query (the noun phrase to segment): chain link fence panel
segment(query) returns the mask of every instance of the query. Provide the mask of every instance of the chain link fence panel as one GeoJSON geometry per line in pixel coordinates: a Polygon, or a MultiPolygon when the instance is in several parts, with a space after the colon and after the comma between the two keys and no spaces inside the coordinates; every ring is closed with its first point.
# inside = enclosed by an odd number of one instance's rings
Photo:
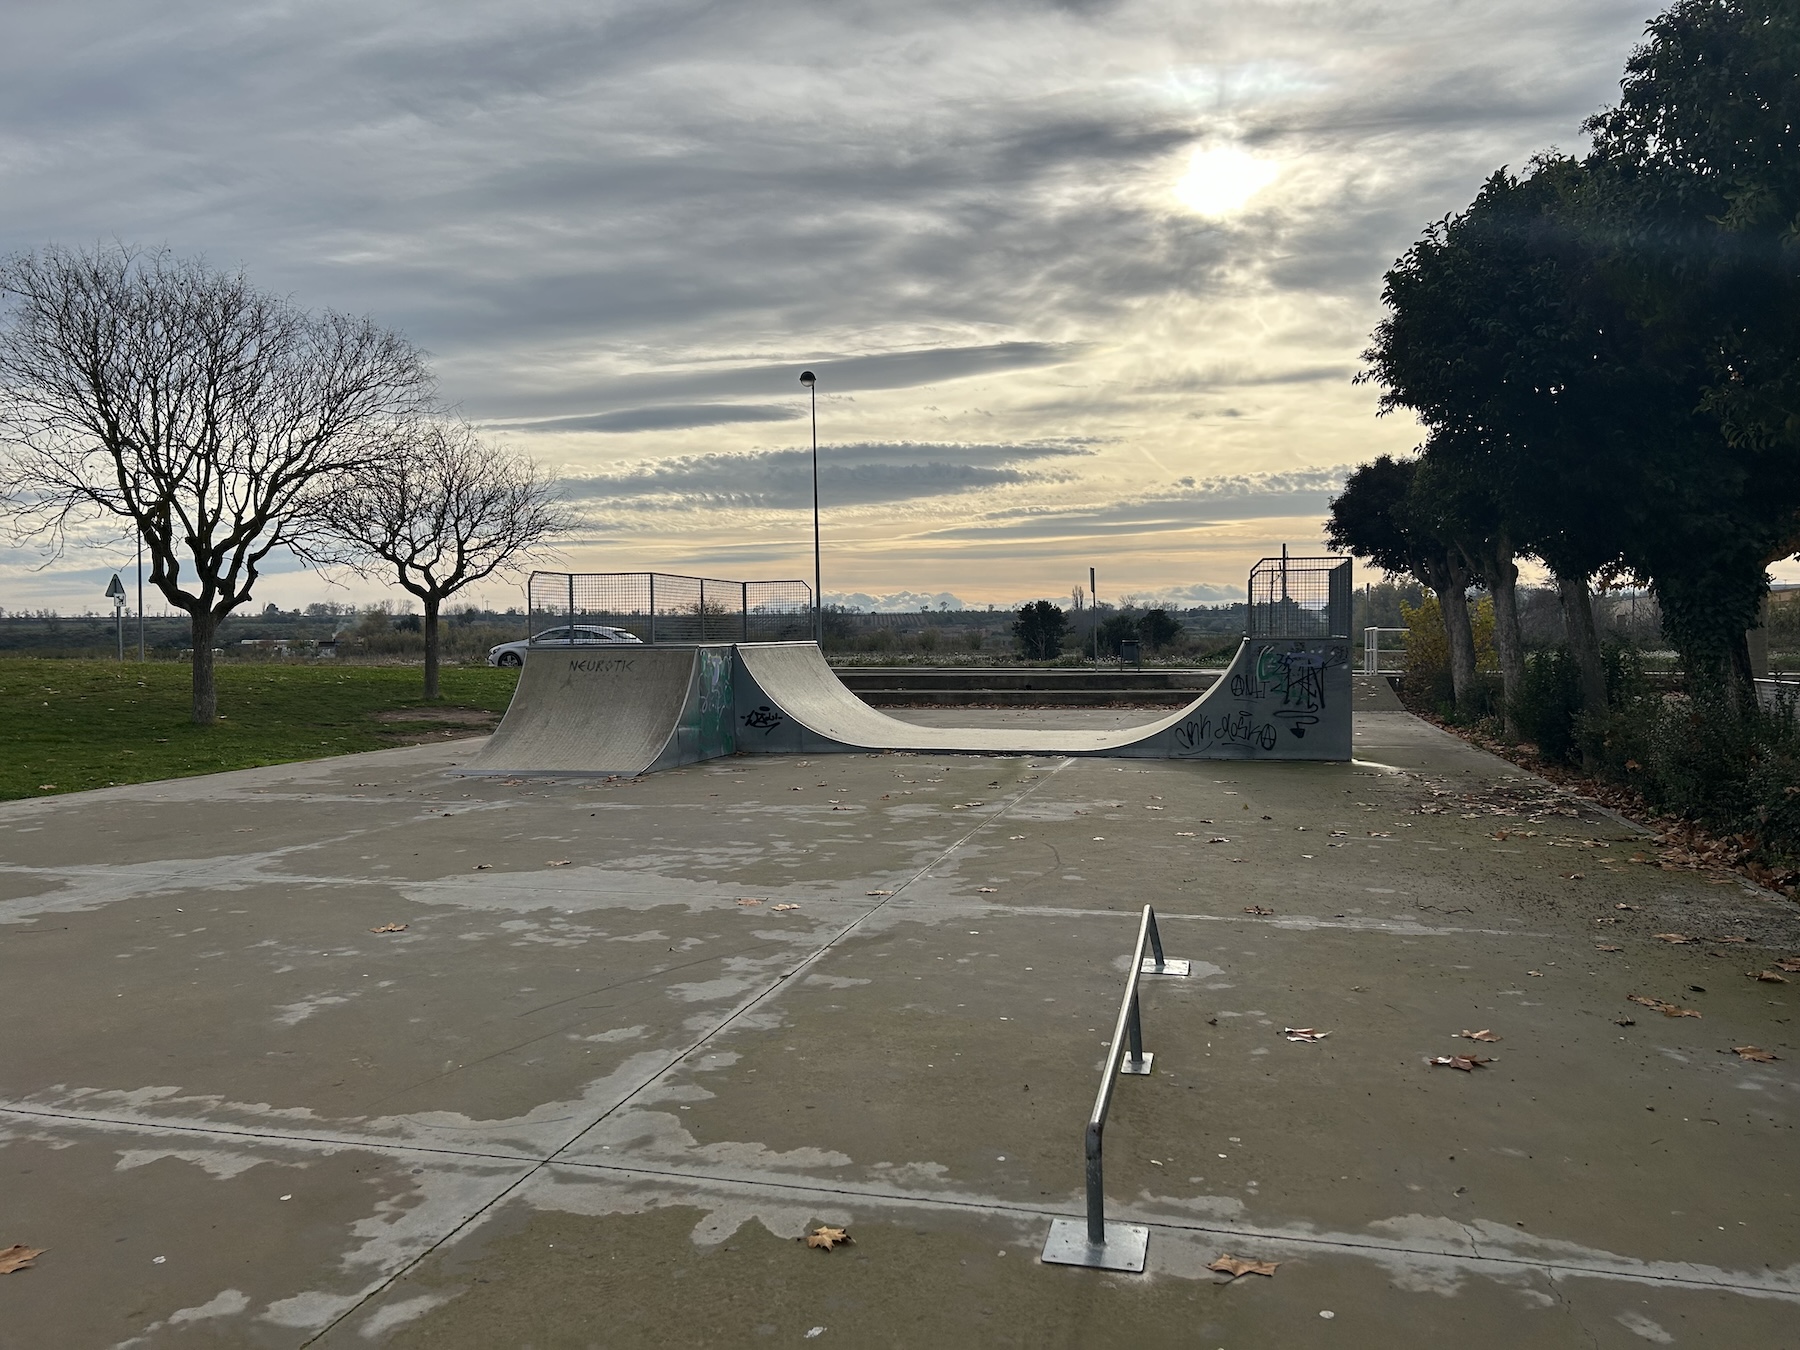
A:
{"type": "Polygon", "coordinates": [[[800,580],[740,581],[657,573],[584,574],[533,572],[527,585],[532,641],[567,642],[563,628],[604,627],[626,630],[643,642],[675,645],[738,641],[755,642],[807,640],[813,636],[812,588],[800,580]]]}
{"type": "Polygon", "coordinates": [[[1350,559],[1335,557],[1279,557],[1261,559],[1249,574],[1247,638],[1282,638],[1349,637],[1351,628],[1352,580],[1350,559]]]}

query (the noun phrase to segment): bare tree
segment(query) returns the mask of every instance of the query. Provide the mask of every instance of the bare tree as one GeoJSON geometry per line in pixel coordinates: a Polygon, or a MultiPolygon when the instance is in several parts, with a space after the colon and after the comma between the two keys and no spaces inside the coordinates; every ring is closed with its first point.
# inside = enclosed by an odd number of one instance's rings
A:
{"type": "Polygon", "coordinates": [[[197,725],[213,723],[218,709],[212,655],[218,624],[251,596],[265,557],[280,547],[304,557],[325,526],[323,508],[345,476],[390,446],[396,430],[421,407],[431,384],[420,353],[405,340],[363,318],[307,311],[254,289],[242,274],[217,273],[198,261],[115,246],[88,251],[53,248],[0,261],[0,298],[8,310],[0,335],[0,444],[6,487],[0,506],[19,532],[57,550],[94,519],[136,524],[151,562],[150,581],[191,620],[192,716],[197,725]]]}
{"type": "Polygon", "coordinates": [[[554,505],[554,480],[529,459],[480,438],[466,423],[440,418],[421,423],[387,461],[370,464],[354,474],[349,488],[332,499],[329,517],[346,546],[339,558],[364,575],[389,575],[424,605],[425,698],[439,697],[439,618],[441,603],[457,591],[497,573],[516,569],[524,552],[567,530],[572,521],[554,505]]]}

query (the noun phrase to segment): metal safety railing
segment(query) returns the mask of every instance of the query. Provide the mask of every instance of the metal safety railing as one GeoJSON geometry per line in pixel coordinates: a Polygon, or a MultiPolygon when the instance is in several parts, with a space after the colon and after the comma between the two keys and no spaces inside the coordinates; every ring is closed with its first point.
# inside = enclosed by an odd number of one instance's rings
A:
{"type": "Polygon", "coordinates": [[[1145,1265],[1149,1232],[1148,1226],[1105,1221],[1103,1159],[1104,1130],[1116,1079],[1120,1074],[1149,1075],[1154,1055],[1144,1051],[1138,990],[1142,975],[1189,976],[1191,962],[1165,958],[1153,908],[1145,905],[1124,992],[1095,1102],[1085,1127],[1086,1220],[1054,1219],[1041,1258],[1044,1262],[1142,1273],[1145,1265]]]}
{"type": "Polygon", "coordinates": [[[812,588],[800,580],[743,581],[654,573],[576,574],[540,571],[531,573],[526,590],[533,638],[548,625],[546,643],[567,642],[561,633],[585,627],[621,628],[645,643],[680,644],[741,641],[793,641],[812,637],[812,588]]]}
{"type": "Polygon", "coordinates": [[[1383,647],[1382,642],[1383,635],[1399,635],[1403,638],[1411,630],[1404,628],[1365,627],[1364,631],[1364,649],[1362,673],[1366,675],[1397,674],[1402,672],[1403,663],[1385,667],[1382,660],[1384,656],[1404,657],[1404,643],[1399,647],[1383,647]]]}

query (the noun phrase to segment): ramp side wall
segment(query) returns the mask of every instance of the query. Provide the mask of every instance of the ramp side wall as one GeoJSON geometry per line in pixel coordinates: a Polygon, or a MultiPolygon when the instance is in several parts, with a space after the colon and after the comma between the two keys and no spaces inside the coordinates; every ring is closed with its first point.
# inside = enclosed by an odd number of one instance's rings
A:
{"type": "Polygon", "coordinates": [[[1124,757],[1268,760],[1348,761],[1352,756],[1350,644],[1345,639],[1245,639],[1227,671],[1202,698],[1138,742],[1099,753],[1124,757]]]}
{"type": "Polygon", "coordinates": [[[654,771],[729,755],[735,753],[734,646],[728,645],[696,647],[688,693],[677,722],[661,753],[648,769],[654,771]]]}

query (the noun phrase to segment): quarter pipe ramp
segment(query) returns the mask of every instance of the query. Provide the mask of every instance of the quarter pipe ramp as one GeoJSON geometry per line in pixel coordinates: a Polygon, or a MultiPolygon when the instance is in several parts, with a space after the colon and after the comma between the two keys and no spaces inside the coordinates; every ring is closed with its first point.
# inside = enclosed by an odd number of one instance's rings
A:
{"type": "Polygon", "coordinates": [[[732,648],[722,643],[715,646],[534,649],[529,655],[502,723],[467,768],[472,773],[633,775],[733,753],[732,648]]]}

